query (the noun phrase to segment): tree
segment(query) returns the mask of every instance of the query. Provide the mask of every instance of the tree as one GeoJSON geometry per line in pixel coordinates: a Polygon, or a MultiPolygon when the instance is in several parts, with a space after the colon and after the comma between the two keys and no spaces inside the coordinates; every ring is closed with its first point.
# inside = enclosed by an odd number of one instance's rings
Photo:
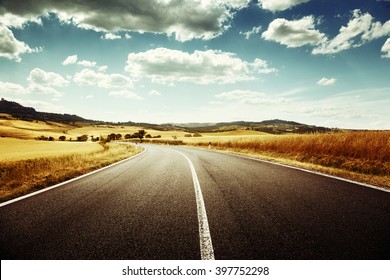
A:
{"type": "Polygon", "coordinates": [[[82,142],[86,142],[88,139],[88,135],[83,134],[85,135],[79,136],[77,137],[77,141],[82,142]]]}
{"type": "Polygon", "coordinates": [[[65,141],[66,140],[66,136],[63,135],[59,137],[60,142],[61,141],[65,141]]]}
{"type": "Polygon", "coordinates": [[[139,130],[138,133],[138,137],[140,140],[142,144],[142,139],[143,139],[147,132],[144,130],[139,130]]]}

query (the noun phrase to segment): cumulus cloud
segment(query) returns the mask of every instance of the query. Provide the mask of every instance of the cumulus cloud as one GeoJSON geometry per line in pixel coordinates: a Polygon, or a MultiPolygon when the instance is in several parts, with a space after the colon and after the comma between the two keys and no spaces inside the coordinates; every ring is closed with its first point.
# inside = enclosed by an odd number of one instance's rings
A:
{"type": "Polygon", "coordinates": [[[326,40],[326,35],[315,29],[315,18],[312,16],[306,16],[301,19],[290,21],[282,18],[278,18],[272,21],[269,26],[267,30],[263,32],[262,36],[265,40],[274,41],[279,43],[285,45],[290,48],[299,47],[306,45],[317,45],[326,40]]]}
{"type": "Polygon", "coordinates": [[[147,77],[152,79],[152,81],[160,83],[166,83],[178,81],[205,84],[218,83],[222,84],[255,79],[249,75],[250,73],[248,63],[242,60],[231,53],[213,50],[201,51],[197,51],[191,53],[163,48],[158,48],[139,53],[130,53],[128,56],[127,65],[125,69],[132,77],[137,78],[147,77]]]}
{"type": "Polygon", "coordinates": [[[29,92],[26,88],[21,85],[7,82],[4,82],[0,81],[0,92],[3,94],[22,95],[28,94],[29,92]]]}
{"type": "Polygon", "coordinates": [[[34,84],[46,87],[61,87],[65,86],[69,84],[69,81],[64,78],[59,74],[52,72],[47,72],[41,69],[37,68],[34,68],[30,73],[30,74],[27,79],[29,82],[34,84]]]}
{"type": "Polygon", "coordinates": [[[318,85],[325,86],[334,85],[336,83],[336,79],[334,78],[321,78],[317,83],[318,85]]]}
{"type": "Polygon", "coordinates": [[[79,65],[81,65],[85,67],[94,67],[96,66],[96,62],[85,60],[83,60],[76,63],[79,65]]]}
{"type": "Polygon", "coordinates": [[[109,40],[115,40],[123,38],[119,35],[118,35],[111,33],[106,33],[100,37],[102,38],[100,39],[109,40]]]}
{"type": "Polygon", "coordinates": [[[65,95],[61,92],[57,90],[52,87],[38,84],[34,83],[30,83],[27,89],[28,93],[31,94],[40,94],[49,95],[57,97],[58,97],[65,95]]]}
{"type": "Polygon", "coordinates": [[[33,22],[37,24],[42,24],[41,18],[40,18],[36,16],[27,15],[23,16],[13,15],[15,14],[9,13],[1,14],[1,5],[0,7],[0,22],[5,26],[17,28],[23,28],[25,24],[29,22],[33,22]]]}
{"type": "Polygon", "coordinates": [[[260,0],[260,1],[259,5],[264,9],[272,11],[272,12],[281,11],[288,9],[299,4],[305,3],[311,1],[309,0],[260,0]]]}
{"type": "Polygon", "coordinates": [[[250,39],[250,37],[256,34],[259,34],[261,30],[262,27],[260,26],[256,27],[254,27],[250,30],[246,32],[240,32],[240,34],[245,36],[246,39],[250,39]]]}
{"type": "Polygon", "coordinates": [[[383,59],[384,58],[390,58],[390,38],[388,38],[384,44],[381,49],[383,59]]]}
{"type": "Polygon", "coordinates": [[[34,68],[30,73],[27,79],[29,83],[27,87],[17,84],[5,82],[0,82],[0,91],[5,94],[19,95],[36,94],[41,94],[50,95],[58,97],[64,95],[53,87],[62,87],[66,86],[70,83],[60,75],[56,73],[52,72],[47,72],[38,68],[34,68]]]}
{"type": "Polygon", "coordinates": [[[76,73],[73,78],[73,81],[79,85],[84,86],[94,86],[102,88],[124,88],[133,86],[132,80],[124,75],[118,74],[107,74],[94,71],[90,69],[84,69],[81,71],[76,73]]]}
{"type": "Polygon", "coordinates": [[[68,65],[75,64],[80,65],[84,67],[88,67],[91,68],[96,66],[97,67],[99,71],[105,71],[107,68],[107,66],[104,66],[98,67],[96,62],[87,60],[84,60],[78,61],[78,56],[76,55],[70,55],[72,56],[68,56],[62,63],[62,65],[68,65]]]}
{"type": "Polygon", "coordinates": [[[63,93],[58,91],[53,87],[63,87],[68,85],[69,81],[64,78],[59,74],[52,72],[47,72],[38,68],[34,68],[30,73],[27,79],[29,81],[29,85],[27,89],[28,93],[35,93],[55,96],[58,97],[63,95],[63,93]]]}
{"type": "Polygon", "coordinates": [[[62,65],[67,65],[74,64],[76,63],[78,59],[77,55],[70,55],[72,56],[68,56],[62,63],[62,65]]]}
{"type": "Polygon", "coordinates": [[[256,58],[254,62],[251,65],[255,71],[259,73],[266,74],[278,72],[279,71],[275,68],[271,68],[268,66],[268,62],[264,60],[257,58],[256,58]]]}
{"type": "Polygon", "coordinates": [[[7,26],[3,25],[0,22],[0,57],[5,57],[5,58],[19,62],[21,61],[21,57],[20,56],[25,53],[29,53],[38,52],[42,49],[36,48],[31,48],[25,43],[20,41],[15,38],[12,32],[7,26]]]}
{"type": "Polygon", "coordinates": [[[80,28],[91,29],[101,32],[108,32],[129,31],[163,33],[175,36],[178,41],[185,41],[197,38],[207,40],[220,35],[230,26],[230,21],[236,10],[247,6],[250,0],[218,0],[214,1],[204,0],[191,0],[187,1],[171,0],[129,1],[115,0],[109,1],[99,0],[95,1],[83,0],[55,1],[43,0],[26,0],[22,1],[7,1],[1,4],[4,12],[18,16],[35,15],[45,15],[51,12],[56,13],[62,21],[74,24],[80,28]]]}
{"type": "Polygon", "coordinates": [[[375,22],[373,17],[368,13],[362,13],[358,8],[352,12],[352,17],[346,26],[342,26],[339,30],[339,34],[335,36],[332,40],[328,40],[323,42],[312,51],[313,54],[334,54],[348,49],[353,48],[359,47],[365,43],[384,36],[390,35],[390,20],[383,24],[379,22],[375,22]]]}

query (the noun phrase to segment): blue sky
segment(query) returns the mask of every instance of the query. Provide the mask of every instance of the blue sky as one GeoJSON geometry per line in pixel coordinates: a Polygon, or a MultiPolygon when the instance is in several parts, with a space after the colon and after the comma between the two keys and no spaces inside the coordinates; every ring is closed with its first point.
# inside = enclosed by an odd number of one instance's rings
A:
{"type": "Polygon", "coordinates": [[[35,0],[13,1],[0,1],[0,96],[43,111],[76,114],[86,118],[110,121],[130,121],[159,123],[245,121],[258,121],[276,118],[329,127],[375,129],[390,129],[390,0],[356,0],[352,1],[320,0],[195,0],[191,1],[173,0],[129,1],[122,0],[104,1],[71,0],[67,1],[35,0]]]}

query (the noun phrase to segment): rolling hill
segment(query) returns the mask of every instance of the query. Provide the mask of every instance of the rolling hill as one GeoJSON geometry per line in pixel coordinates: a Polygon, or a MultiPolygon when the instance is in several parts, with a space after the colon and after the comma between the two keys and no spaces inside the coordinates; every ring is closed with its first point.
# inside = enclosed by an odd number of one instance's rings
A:
{"type": "Polygon", "coordinates": [[[86,119],[76,115],[41,112],[36,111],[34,108],[29,107],[25,107],[18,103],[5,100],[3,97],[0,102],[0,114],[4,115],[0,117],[7,118],[4,114],[9,115],[16,119],[30,121],[35,120],[49,122],[47,121],[68,124],[76,124],[81,126],[94,124],[95,125],[100,124],[124,126],[132,126],[143,127],[146,129],[152,129],[161,131],[180,130],[192,133],[197,132],[216,132],[240,130],[251,130],[274,134],[299,133],[319,133],[332,131],[333,129],[311,125],[303,124],[296,122],[276,119],[257,122],[235,121],[237,122],[205,123],[180,123],[158,124],[129,122],[118,122],[116,123],[86,119]]]}

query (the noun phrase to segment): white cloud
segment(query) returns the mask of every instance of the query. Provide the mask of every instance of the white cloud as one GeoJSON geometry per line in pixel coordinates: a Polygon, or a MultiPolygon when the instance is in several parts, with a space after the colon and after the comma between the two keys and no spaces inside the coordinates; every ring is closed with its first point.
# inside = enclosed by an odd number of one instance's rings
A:
{"type": "MultiPolygon", "coordinates": [[[[5,26],[19,28],[23,28],[26,23],[29,22],[33,22],[40,25],[42,24],[41,18],[34,16],[29,15],[21,16],[15,15],[11,13],[6,13],[1,15],[0,16],[0,22],[5,26]]],[[[1,9],[0,12],[1,14],[1,9]]]]}
{"type": "Polygon", "coordinates": [[[44,112],[48,112],[67,113],[72,113],[70,108],[66,108],[63,106],[50,103],[42,101],[32,100],[26,100],[22,99],[10,98],[13,101],[27,107],[32,107],[38,111],[44,112]]]}
{"type": "Polygon", "coordinates": [[[85,67],[94,67],[96,66],[96,62],[85,60],[83,60],[76,63],[79,65],[81,65],[85,67]]]}
{"type": "Polygon", "coordinates": [[[104,66],[98,67],[96,62],[93,61],[85,60],[78,61],[78,56],[76,55],[70,55],[72,56],[68,56],[62,63],[62,65],[67,65],[76,64],[80,65],[84,67],[92,68],[93,67],[97,67],[98,69],[98,71],[105,71],[107,68],[107,66],[104,66]]]}
{"type": "Polygon", "coordinates": [[[320,100],[316,100],[316,102],[305,101],[300,103],[300,108],[296,107],[293,112],[309,118],[323,120],[324,125],[334,127],[355,128],[388,129],[388,124],[390,121],[390,116],[388,113],[388,109],[390,106],[390,88],[368,88],[366,89],[353,90],[332,95],[320,100]]]}
{"type": "Polygon", "coordinates": [[[46,15],[51,12],[56,13],[62,21],[73,24],[80,28],[91,29],[101,32],[109,32],[128,31],[162,33],[175,36],[178,41],[185,41],[197,38],[207,40],[220,35],[230,27],[230,22],[236,10],[246,7],[251,0],[218,0],[214,1],[204,0],[173,1],[163,0],[137,1],[128,1],[118,0],[106,1],[100,0],[96,1],[82,0],[52,1],[25,0],[23,1],[8,1],[2,4],[4,13],[10,12],[14,15],[22,17],[29,15],[39,16],[40,15],[46,15]]]}
{"type": "Polygon", "coordinates": [[[131,39],[132,37],[130,34],[126,33],[125,35],[125,39],[131,39]]]}
{"type": "Polygon", "coordinates": [[[254,62],[251,65],[255,71],[259,73],[266,74],[278,72],[279,71],[275,68],[270,68],[268,65],[267,61],[257,58],[256,58],[254,62]]]}
{"type": "Polygon", "coordinates": [[[149,93],[149,95],[154,96],[160,96],[161,94],[161,93],[155,90],[151,90],[149,93]]]}
{"type": "Polygon", "coordinates": [[[64,78],[59,74],[52,72],[46,72],[38,68],[36,68],[31,71],[29,77],[26,79],[31,83],[45,87],[61,87],[65,86],[69,84],[69,81],[64,78]]]}
{"type": "Polygon", "coordinates": [[[390,58],[390,38],[388,38],[384,44],[381,49],[381,52],[385,54],[382,54],[382,57],[385,58],[390,58]]]}
{"type": "Polygon", "coordinates": [[[322,44],[315,48],[312,52],[314,54],[334,54],[352,48],[360,47],[363,44],[378,38],[390,35],[390,20],[383,24],[379,22],[375,22],[373,17],[368,13],[362,13],[358,8],[352,12],[352,16],[350,20],[347,24],[347,26],[342,26],[339,30],[339,34],[331,40],[324,41],[322,44]]]}
{"type": "Polygon", "coordinates": [[[106,33],[100,37],[102,38],[100,39],[109,40],[115,40],[123,38],[119,35],[118,35],[111,33],[106,33]]]}
{"type": "Polygon", "coordinates": [[[54,96],[58,97],[64,95],[53,87],[62,87],[68,85],[69,82],[60,75],[56,73],[52,72],[46,72],[38,68],[34,68],[30,73],[27,79],[29,83],[27,87],[17,84],[5,82],[0,82],[0,92],[7,94],[20,95],[37,94],[41,94],[54,96]]]}
{"type": "Polygon", "coordinates": [[[378,22],[374,22],[372,23],[371,28],[362,35],[362,39],[366,41],[370,41],[375,39],[390,35],[390,20],[389,20],[382,25],[382,23],[378,22]]]}
{"type": "Polygon", "coordinates": [[[33,83],[30,83],[27,89],[29,94],[40,94],[49,95],[57,97],[63,96],[64,94],[62,93],[50,86],[33,83]]]}
{"type": "Polygon", "coordinates": [[[312,16],[306,16],[299,20],[293,20],[291,21],[281,18],[276,19],[271,22],[267,30],[268,31],[263,32],[262,37],[266,40],[275,41],[284,45],[288,47],[300,47],[306,45],[317,45],[326,40],[326,35],[315,29],[315,18],[312,16]]]}
{"type": "Polygon", "coordinates": [[[181,51],[162,48],[158,48],[139,53],[130,53],[128,56],[127,65],[125,69],[132,77],[137,78],[147,77],[152,79],[152,81],[160,83],[168,83],[178,81],[185,82],[189,82],[201,84],[224,83],[234,83],[240,81],[254,79],[249,74],[248,63],[236,57],[234,54],[221,51],[210,50],[204,51],[195,51],[193,54],[181,51]]]}
{"type": "Polygon", "coordinates": [[[0,81],[0,92],[3,94],[22,95],[28,94],[29,92],[26,88],[18,84],[11,83],[7,82],[4,82],[0,81]]]}
{"type": "Polygon", "coordinates": [[[120,97],[129,99],[138,100],[142,100],[143,98],[136,94],[130,91],[126,90],[122,90],[118,91],[111,91],[109,94],[109,96],[120,97]]]}
{"type": "Polygon", "coordinates": [[[21,57],[20,56],[25,53],[29,53],[38,52],[42,49],[36,48],[31,48],[25,43],[20,41],[15,38],[12,32],[9,28],[5,26],[0,23],[0,57],[5,57],[5,58],[19,62],[21,61],[21,57]]]}
{"type": "Polygon", "coordinates": [[[246,90],[232,90],[234,91],[224,92],[216,95],[217,98],[220,98],[230,100],[241,100],[249,98],[252,98],[263,97],[267,94],[261,92],[246,90]]]}
{"type": "Polygon", "coordinates": [[[344,26],[340,28],[339,33],[336,37],[329,41],[325,42],[318,47],[313,50],[312,54],[332,54],[337,53],[341,51],[360,46],[361,44],[360,42],[356,42],[355,38],[359,35],[363,33],[368,31],[371,25],[372,20],[372,16],[367,13],[362,15],[359,10],[355,10],[353,14],[353,18],[349,21],[346,27],[344,26]]]}
{"type": "Polygon", "coordinates": [[[235,101],[239,103],[244,104],[255,106],[268,105],[278,105],[290,102],[286,98],[280,97],[270,97],[265,93],[256,91],[246,90],[234,90],[232,91],[224,92],[216,95],[217,98],[221,99],[225,99],[231,101],[235,101]]]}
{"type": "Polygon", "coordinates": [[[67,65],[74,64],[76,63],[78,59],[77,55],[70,55],[72,56],[68,56],[62,63],[62,65],[67,65]]]}
{"type": "Polygon", "coordinates": [[[108,66],[106,65],[102,65],[104,66],[98,66],[97,69],[98,71],[105,72],[108,68],[108,66]]]}
{"type": "Polygon", "coordinates": [[[117,74],[107,74],[94,71],[90,69],[84,69],[81,71],[76,73],[73,79],[76,84],[83,86],[94,86],[102,88],[124,88],[133,86],[131,79],[123,75],[117,74]]]}
{"type": "Polygon", "coordinates": [[[336,79],[334,78],[321,78],[317,83],[318,85],[325,86],[334,85],[336,83],[336,79]]]}
{"type": "Polygon", "coordinates": [[[259,5],[264,9],[272,11],[272,12],[281,11],[288,9],[296,5],[303,3],[309,2],[311,0],[260,0],[260,1],[259,5]]]}
{"type": "Polygon", "coordinates": [[[106,87],[101,85],[102,82],[107,79],[107,75],[103,73],[96,73],[95,71],[88,69],[84,69],[81,71],[76,73],[73,78],[73,81],[79,85],[84,86],[89,86],[106,87]]]}
{"type": "Polygon", "coordinates": [[[244,32],[240,32],[240,34],[245,36],[246,39],[249,39],[252,35],[259,34],[261,30],[262,27],[260,26],[256,27],[253,27],[250,31],[244,32]]]}

